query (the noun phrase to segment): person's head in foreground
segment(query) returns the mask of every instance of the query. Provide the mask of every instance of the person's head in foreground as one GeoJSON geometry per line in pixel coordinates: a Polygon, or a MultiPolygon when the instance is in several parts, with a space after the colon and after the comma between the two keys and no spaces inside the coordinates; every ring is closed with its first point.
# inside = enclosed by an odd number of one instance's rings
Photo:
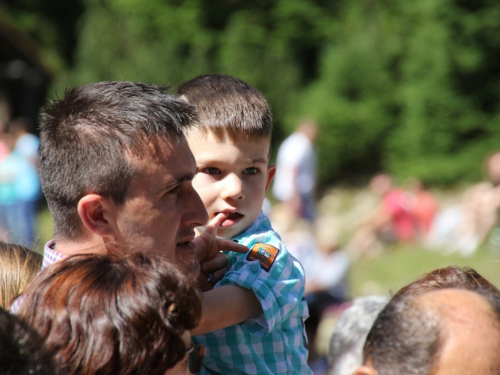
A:
{"type": "Polygon", "coordinates": [[[20,245],[12,244],[8,244],[0,241],[0,277],[1,281],[0,290],[0,308],[9,309],[13,301],[18,295],[22,293],[27,286],[39,271],[42,264],[42,256],[39,254],[20,245]]]}
{"type": "Polygon", "coordinates": [[[352,375],[357,368],[362,364],[363,346],[367,335],[372,325],[378,314],[388,302],[388,297],[380,296],[357,297],[353,302],[353,305],[344,311],[334,327],[330,341],[328,360],[330,375],[352,375]]]}
{"type": "Polygon", "coordinates": [[[365,341],[363,356],[364,365],[356,370],[355,375],[390,375],[409,374],[432,375],[496,375],[500,373],[500,301],[499,294],[489,290],[441,289],[424,292],[420,294],[408,294],[391,300],[378,316],[365,341]]]}
{"type": "Polygon", "coordinates": [[[198,324],[201,314],[200,295],[187,277],[177,270],[175,266],[163,257],[144,253],[132,253],[124,257],[116,257],[112,255],[76,255],[54,264],[41,272],[25,292],[18,315],[34,328],[45,340],[47,348],[54,353],[55,362],[63,374],[112,374],[117,375],[134,374],[183,375],[198,371],[201,364],[203,347],[191,347],[190,331],[198,324]]]}
{"type": "Polygon", "coordinates": [[[269,165],[270,147],[272,128],[272,118],[269,106],[263,95],[252,86],[234,77],[222,75],[202,75],[184,83],[178,89],[178,94],[185,100],[196,107],[198,111],[198,126],[189,128],[185,134],[195,157],[199,171],[193,181],[193,185],[201,197],[211,219],[221,213],[227,213],[228,217],[219,228],[218,235],[228,240],[248,228],[259,216],[267,189],[275,173],[275,167],[269,165]]]}
{"type": "Polygon", "coordinates": [[[449,267],[438,268],[423,275],[413,282],[400,289],[392,298],[398,298],[403,295],[414,294],[420,294],[430,290],[433,290],[449,288],[456,288],[484,290],[500,294],[500,290],[497,288],[472,268],[468,267],[448,266],[449,267]]]}
{"type": "Polygon", "coordinates": [[[0,308],[0,374],[5,375],[54,375],[58,373],[55,369],[50,352],[46,350],[42,338],[31,328],[17,317],[0,308]]]}
{"type": "Polygon", "coordinates": [[[169,257],[197,266],[191,241],[194,237],[194,228],[207,223],[207,213],[191,182],[196,172],[196,164],[183,132],[194,125],[195,111],[193,106],[167,93],[167,87],[131,82],[99,82],[85,85],[67,90],[63,99],[54,101],[42,111],[40,129],[40,173],[42,186],[54,221],[55,250],[70,255],[114,243],[144,250],[160,252],[169,257]]]}

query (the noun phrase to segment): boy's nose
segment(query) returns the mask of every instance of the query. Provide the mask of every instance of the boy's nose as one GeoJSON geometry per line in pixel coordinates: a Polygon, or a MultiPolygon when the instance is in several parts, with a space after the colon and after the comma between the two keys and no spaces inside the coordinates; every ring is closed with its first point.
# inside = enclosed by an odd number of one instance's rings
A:
{"type": "Polygon", "coordinates": [[[225,199],[242,200],[245,198],[243,186],[243,182],[241,180],[237,175],[233,174],[228,174],[224,180],[224,185],[222,193],[222,197],[225,199]]]}

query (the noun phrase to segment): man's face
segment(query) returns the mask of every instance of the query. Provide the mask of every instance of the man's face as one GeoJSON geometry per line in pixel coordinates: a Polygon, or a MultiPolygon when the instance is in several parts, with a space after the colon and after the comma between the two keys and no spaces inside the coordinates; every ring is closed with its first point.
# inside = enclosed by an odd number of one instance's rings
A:
{"type": "Polygon", "coordinates": [[[202,202],[192,185],[192,179],[196,173],[196,163],[186,141],[175,143],[157,137],[149,143],[150,154],[140,157],[129,155],[129,160],[138,172],[130,185],[124,204],[116,209],[116,220],[121,244],[129,248],[159,253],[184,264],[189,271],[196,274],[199,270],[199,265],[196,259],[194,246],[191,242],[195,235],[194,228],[206,224],[207,220],[207,214],[202,202]]]}
{"type": "Polygon", "coordinates": [[[234,143],[228,139],[222,142],[217,141],[210,133],[193,132],[187,136],[190,147],[194,154],[199,171],[193,181],[193,185],[200,196],[208,212],[210,220],[220,213],[226,213],[230,216],[221,225],[217,234],[221,237],[229,239],[247,229],[257,218],[261,210],[266,190],[274,174],[274,167],[268,165],[269,139],[264,139],[260,141],[248,141],[243,139],[234,143]]]}

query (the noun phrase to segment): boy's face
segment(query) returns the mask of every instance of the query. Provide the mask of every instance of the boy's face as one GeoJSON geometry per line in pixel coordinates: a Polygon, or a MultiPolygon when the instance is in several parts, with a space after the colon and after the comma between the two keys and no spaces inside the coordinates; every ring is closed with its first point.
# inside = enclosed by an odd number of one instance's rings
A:
{"type": "Polygon", "coordinates": [[[229,217],[221,225],[217,233],[220,237],[229,239],[247,229],[257,218],[261,210],[266,191],[275,173],[275,166],[268,166],[269,139],[263,139],[259,141],[240,140],[235,143],[228,139],[222,142],[217,141],[210,132],[192,132],[187,137],[189,145],[195,157],[197,166],[199,170],[193,181],[193,185],[200,196],[209,214],[209,219],[213,218],[219,213],[228,213],[229,217]]]}

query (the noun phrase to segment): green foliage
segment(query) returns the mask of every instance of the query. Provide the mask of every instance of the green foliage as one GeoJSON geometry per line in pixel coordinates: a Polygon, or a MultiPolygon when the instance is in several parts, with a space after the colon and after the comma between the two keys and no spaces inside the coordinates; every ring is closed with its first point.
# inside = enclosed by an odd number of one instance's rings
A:
{"type": "Polygon", "coordinates": [[[498,86],[499,70],[490,60],[500,52],[500,41],[494,30],[498,33],[500,4],[487,1],[474,1],[474,9],[465,9],[472,4],[448,0],[424,0],[417,3],[382,1],[343,2],[339,22],[330,35],[329,44],[322,57],[320,77],[306,91],[299,113],[308,111],[320,120],[323,133],[320,145],[323,164],[320,171],[323,183],[329,184],[342,179],[355,180],[361,175],[381,169],[387,170],[400,178],[415,176],[431,183],[444,185],[479,178],[481,171],[480,164],[486,153],[499,147],[500,133],[498,121],[498,86]]]}
{"type": "Polygon", "coordinates": [[[178,1],[174,0],[155,0],[146,2],[139,0],[87,0],[85,13],[80,21],[81,30],[75,65],[70,74],[64,81],[64,85],[73,85],[91,81],[123,79],[177,85],[197,75],[205,73],[219,73],[235,75],[259,88],[267,97],[272,107],[278,129],[307,79],[311,76],[309,62],[304,60],[302,51],[306,48],[319,47],[321,38],[315,22],[321,15],[321,10],[316,5],[299,0],[284,0],[268,2],[242,2],[227,0],[211,2],[199,0],[178,1]]]}
{"type": "Polygon", "coordinates": [[[446,185],[480,178],[480,164],[485,155],[500,145],[500,66],[497,61],[500,51],[500,3],[493,0],[421,0],[415,3],[392,0],[329,1],[323,0],[147,0],[81,0],[70,2],[62,0],[8,0],[4,10],[52,56],[59,56],[59,63],[53,65],[59,72],[54,87],[60,93],[65,86],[103,80],[131,80],[176,85],[199,74],[220,73],[235,75],[258,87],[269,99],[275,118],[274,146],[297,124],[300,117],[315,117],[322,128],[319,143],[321,184],[325,186],[344,181],[360,183],[379,170],[387,170],[399,179],[414,176],[434,185],[446,185]]]}

